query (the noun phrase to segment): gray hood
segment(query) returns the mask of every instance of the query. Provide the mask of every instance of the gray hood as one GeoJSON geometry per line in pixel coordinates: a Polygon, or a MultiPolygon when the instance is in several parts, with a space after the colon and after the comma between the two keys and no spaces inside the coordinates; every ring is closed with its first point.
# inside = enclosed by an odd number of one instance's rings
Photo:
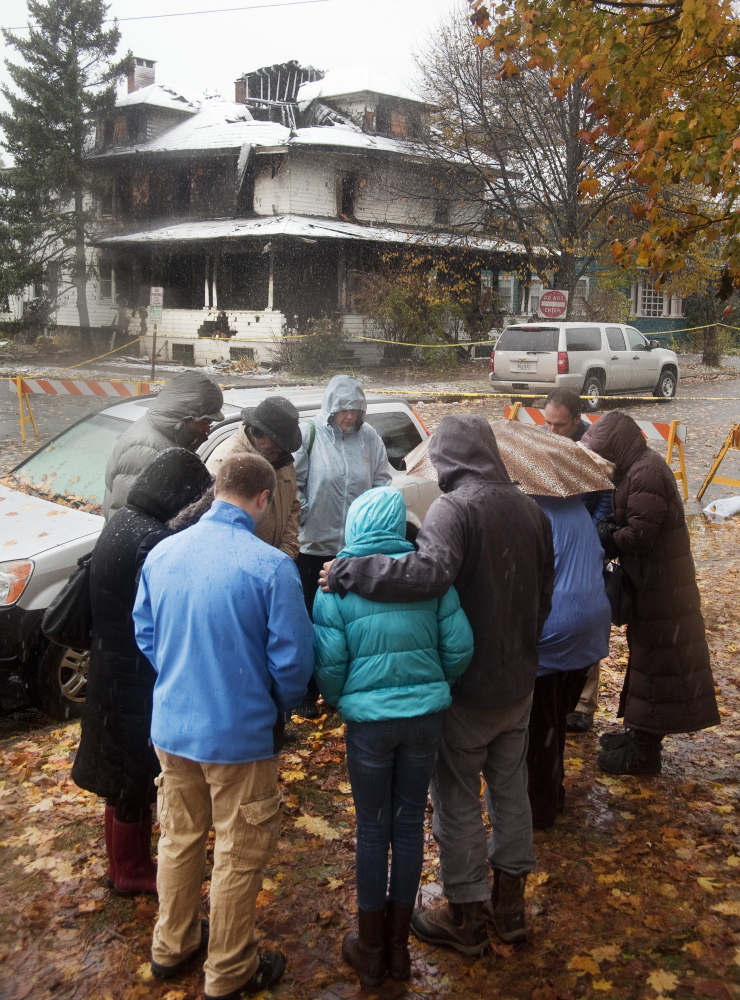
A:
{"type": "MultiPolygon", "coordinates": [[[[341,410],[359,410],[363,416],[367,409],[366,399],[360,380],[354,376],[343,374],[338,374],[331,379],[324,394],[319,419],[327,424],[330,417],[341,410]]],[[[362,416],[355,427],[359,428],[362,421],[362,416]]]]}
{"type": "Polygon", "coordinates": [[[223,394],[219,386],[209,377],[203,373],[192,371],[185,371],[178,374],[165,385],[158,395],[156,401],[147,412],[147,419],[171,440],[177,440],[177,433],[185,420],[192,419],[198,420],[207,417],[213,421],[220,421],[224,419],[221,409],[223,402],[223,394]]]}
{"type": "Polygon", "coordinates": [[[489,482],[508,484],[512,482],[501,458],[494,435],[489,424],[482,416],[466,415],[444,417],[430,442],[429,452],[430,458],[437,472],[440,489],[447,493],[458,487],[463,480],[482,480],[489,482]]]}

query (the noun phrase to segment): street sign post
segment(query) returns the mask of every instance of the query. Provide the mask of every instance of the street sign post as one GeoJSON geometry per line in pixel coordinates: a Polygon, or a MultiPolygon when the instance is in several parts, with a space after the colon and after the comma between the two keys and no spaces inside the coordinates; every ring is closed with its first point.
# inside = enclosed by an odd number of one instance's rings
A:
{"type": "Polygon", "coordinates": [[[150,286],[150,292],[149,319],[153,326],[153,335],[151,361],[151,379],[154,380],[155,375],[156,353],[157,329],[162,320],[163,295],[164,291],[163,287],[155,286],[150,286]]]}
{"type": "Polygon", "coordinates": [[[539,316],[542,318],[554,320],[561,320],[566,318],[569,292],[556,289],[550,289],[543,292],[540,298],[538,310],[539,316]]]}

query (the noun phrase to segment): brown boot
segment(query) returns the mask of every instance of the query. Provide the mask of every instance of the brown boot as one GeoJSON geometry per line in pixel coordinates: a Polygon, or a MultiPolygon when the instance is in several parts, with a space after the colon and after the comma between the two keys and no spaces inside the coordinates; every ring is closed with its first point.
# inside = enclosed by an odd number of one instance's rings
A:
{"type": "Polygon", "coordinates": [[[342,945],[342,955],[345,961],[358,972],[362,987],[371,988],[380,985],[386,977],[386,969],[384,953],[384,945],[386,910],[385,908],[375,911],[364,911],[358,908],[358,932],[351,931],[345,935],[342,945]]]}
{"type": "Polygon", "coordinates": [[[421,908],[415,909],[411,921],[411,930],[417,938],[428,943],[452,947],[460,953],[469,956],[478,956],[488,949],[489,941],[482,902],[457,904],[448,901],[445,907],[432,910],[421,908]]]}
{"type": "Polygon", "coordinates": [[[106,805],[104,822],[105,840],[106,851],[108,860],[108,868],[105,881],[109,888],[113,887],[115,883],[115,869],[113,847],[113,823],[115,815],[115,806],[106,805]]]}
{"type": "Polygon", "coordinates": [[[514,876],[510,875],[498,869],[494,869],[494,882],[491,895],[492,921],[498,937],[506,943],[515,944],[526,942],[527,934],[525,923],[525,912],[524,893],[527,877],[527,872],[514,876]]]}
{"type": "Polygon", "coordinates": [[[411,919],[414,910],[414,906],[400,906],[389,901],[386,908],[385,939],[385,959],[389,973],[394,980],[403,981],[409,980],[411,976],[411,967],[408,941],[411,919]]]}
{"type": "Polygon", "coordinates": [[[139,822],[133,823],[124,823],[114,818],[112,825],[112,840],[115,876],[114,887],[120,894],[135,894],[143,892],[156,893],[156,883],[157,867],[151,856],[151,833],[152,821],[150,816],[139,822]]]}

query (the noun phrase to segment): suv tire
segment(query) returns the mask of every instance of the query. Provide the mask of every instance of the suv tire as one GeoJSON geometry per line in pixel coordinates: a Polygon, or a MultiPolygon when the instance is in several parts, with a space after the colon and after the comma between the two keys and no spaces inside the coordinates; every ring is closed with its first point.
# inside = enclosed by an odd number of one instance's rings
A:
{"type": "Polygon", "coordinates": [[[598,411],[601,405],[603,393],[603,385],[600,379],[594,375],[590,375],[585,380],[581,394],[583,396],[588,397],[584,402],[583,407],[586,412],[591,413],[598,411]]]}
{"type": "Polygon", "coordinates": [[[90,652],[82,652],[43,641],[39,649],[37,678],[30,693],[34,702],[41,710],[54,719],[64,721],[80,718],[84,708],[90,652]]]}
{"type": "Polygon", "coordinates": [[[669,400],[675,397],[677,386],[677,379],[676,374],[670,367],[662,370],[657,384],[653,391],[653,396],[660,399],[669,400]]]}

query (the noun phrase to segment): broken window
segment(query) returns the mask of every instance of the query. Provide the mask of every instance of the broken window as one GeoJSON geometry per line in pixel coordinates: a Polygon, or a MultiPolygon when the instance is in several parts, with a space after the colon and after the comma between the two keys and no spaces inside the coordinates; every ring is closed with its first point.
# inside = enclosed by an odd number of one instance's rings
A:
{"type": "Polygon", "coordinates": [[[109,218],[113,216],[114,208],[114,182],[113,178],[106,178],[103,182],[100,198],[100,214],[101,218],[109,218]]]}
{"type": "Polygon", "coordinates": [[[355,212],[356,190],[357,186],[354,174],[344,172],[339,174],[338,193],[338,214],[342,217],[349,220],[354,218],[355,212]]]}

